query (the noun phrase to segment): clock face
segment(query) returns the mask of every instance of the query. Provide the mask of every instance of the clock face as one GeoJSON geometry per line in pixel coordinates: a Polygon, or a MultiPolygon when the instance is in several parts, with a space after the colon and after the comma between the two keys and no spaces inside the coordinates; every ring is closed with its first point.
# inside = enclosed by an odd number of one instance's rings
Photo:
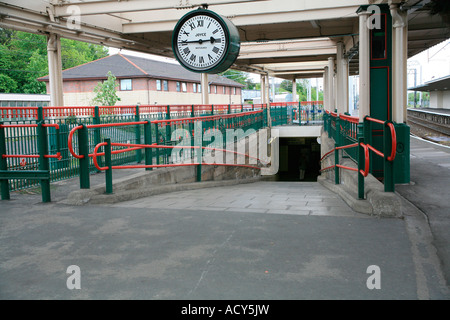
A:
{"type": "MultiPolygon", "coordinates": [[[[210,11],[199,9],[186,15],[180,20],[175,29],[173,34],[172,43],[175,55],[179,62],[185,67],[194,72],[203,72],[216,73],[230,66],[230,58],[233,63],[237,56],[239,49],[239,40],[237,46],[237,53],[235,49],[230,51],[230,27],[231,22],[225,21],[223,17],[219,17],[210,11]]],[[[237,28],[234,33],[238,35],[237,28]]],[[[235,28],[233,24],[231,28],[235,28]]]]}

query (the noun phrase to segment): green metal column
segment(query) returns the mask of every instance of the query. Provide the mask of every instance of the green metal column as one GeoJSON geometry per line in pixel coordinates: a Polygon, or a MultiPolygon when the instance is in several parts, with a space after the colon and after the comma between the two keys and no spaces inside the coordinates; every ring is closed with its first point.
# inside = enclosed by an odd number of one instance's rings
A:
{"type": "Polygon", "coordinates": [[[359,124],[358,125],[358,199],[364,199],[364,192],[365,194],[364,185],[364,177],[361,173],[360,170],[364,170],[365,160],[364,150],[362,146],[360,144],[364,142],[363,133],[363,124],[361,123],[359,124]]]}
{"type": "MultiPolygon", "coordinates": [[[[158,123],[154,123],[155,129],[155,141],[158,146],[160,144],[159,131],[158,127],[158,123]]],[[[160,163],[160,148],[156,148],[156,164],[159,165],[160,163]]]]}
{"type": "Polygon", "coordinates": [[[392,123],[392,121],[386,121],[384,125],[383,134],[383,139],[384,161],[384,192],[395,192],[394,169],[394,162],[387,160],[391,153],[392,145],[391,133],[389,128],[388,123],[392,123]]]}
{"type": "MultiPolygon", "coordinates": [[[[135,128],[135,138],[136,144],[141,144],[141,129],[140,125],[136,125],[135,128]]],[[[136,161],[137,163],[141,163],[142,159],[142,150],[140,149],[138,150],[136,150],[136,161]]],[[[135,117],[135,121],[138,122],[140,121],[140,116],[139,107],[140,106],[136,105],[135,117]]]]}
{"type": "MultiPolygon", "coordinates": [[[[1,126],[4,122],[0,122],[0,171],[6,171],[7,169],[7,159],[2,157],[2,155],[6,154],[6,140],[5,129],[1,126]]],[[[1,195],[1,199],[4,200],[10,200],[9,184],[9,180],[7,179],[0,179],[1,195]]]]}
{"type": "Polygon", "coordinates": [[[198,164],[197,167],[196,176],[196,180],[201,183],[202,177],[202,155],[203,151],[202,146],[202,122],[200,121],[196,121],[194,125],[194,132],[195,146],[197,147],[196,152],[196,159],[198,164]]]}
{"type": "MultiPolygon", "coordinates": [[[[340,180],[339,170],[340,170],[338,166],[337,166],[339,163],[339,150],[335,149],[335,184],[339,184],[340,180]]],[[[339,147],[340,145],[340,130],[339,117],[336,117],[336,123],[335,142],[335,148],[339,147]]]]}
{"type": "Polygon", "coordinates": [[[90,189],[90,183],[89,160],[89,153],[88,134],[88,130],[86,125],[82,125],[82,128],[78,130],[78,135],[79,155],[85,156],[79,160],[80,187],[82,189],[90,189]]]}
{"type": "MultiPolygon", "coordinates": [[[[47,129],[41,125],[44,124],[43,107],[38,107],[38,117],[37,138],[38,142],[39,164],[39,170],[48,172],[48,175],[50,175],[50,170],[49,159],[44,156],[49,154],[47,129]]],[[[42,202],[51,202],[50,187],[50,179],[40,179],[41,190],[42,194],[42,202]]]]}
{"type": "MultiPolygon", "coordinates": [[[[101,143],[101,128],[95,128],[94,131],[94,144],[96,145],[100,143],[101,143]]],[[[99,107],[97,106],[95,106],[94,111],[93,124],[99,124],[101,123],[99,111],[99,107]]],[[[103,162],[102,157],[97,157],[97,160],[100,167],[104,166],[103,165],[103,162]]],[[[103,148],[104,147],[100,147],[97,151],[102,152],[103,148]]],[[[97,172],[100,172],[98,169],[97,172]]]]}
{"type": "MultiPolygon", "coordinates": [[[[166,132],[165,141],[165,145],[171,145],[171,125],[167,121],[165,128],[165,134],[166,132]]],[[[164,156],[164,161],[167,165],[169,162],[169,158],[171,153],[170,150],[172,150],[168,148],[163,150],[165,151],[163,152],[164,156]]],[[[167,105],[166,121],[171,119],[171,116],[170,105],[167,105]]]]}
{"type": "Polygon", "coordinates": [[[301,126],[301,102],[299,102],[298,107],[298,114],[299,126],[301,126]]]}
{"type": "MultiPolygon", "coordinates": [[[[151,123],[152,122],[148,121],[144,124],[144,144],[148,145],[152,145],[152,140],[151,123]]],[[[145,148],[145,165],[152,165],[153,163],[153,148],[145,148]]],[[[146,171],[150,171],[153,169],[151,168],[146,168],[146,171]]]]}
{"type": "Polygon", "coordinates": [[[105,173],[106,184],[106,188],[105,193],[108,194],[112,194],[113,192],[112,174],[112,170],[111,147],[111,142],[110,138],[105,138],[104,140],[107,144],[104,149],[105,149],[105,164],[108,168],[105,173]]]}

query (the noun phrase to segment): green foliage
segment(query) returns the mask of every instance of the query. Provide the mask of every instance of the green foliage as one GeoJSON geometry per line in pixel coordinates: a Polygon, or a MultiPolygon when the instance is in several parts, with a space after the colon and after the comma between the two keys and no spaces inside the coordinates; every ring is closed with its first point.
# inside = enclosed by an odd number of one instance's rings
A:
{"type": "Polygon", "coordinates": [[[5,74],[0,74],[0,92],[9,93],[14,91],[17,89],[17,85],[16,81],[5,74]]]}
{"type": "Polygon", "coordinates": [[[116,89],[117,85],[116,81],[116,77],[109,70],[108,75],[108,79],[102,83],[100,81],[94,89],[94,92],[96,95],[92,101],[92,104],[104,106],[115,106],[116,102],[121,100],[116,93],[116,89]]]}
{"type": "MultiPolygon", "coordinates": [[[[13,93],[46,93],[46,88],[44,83],[37,81],[37,78],[44,76],[48,74],[47,50],[47,40],[45,36],[0,28],[0,72],[1,80],[3,85],[0,85],[0,92],[7,92],[4,85],[8,80],[8,83],[16,83],[8,90],[13,93]]],[[[65,39],[61,39],[61,52],[62,66],[63,70],[107,56],[108,52],[107,48],[101,46],[73,40],[65,39]]]]}
{"type": "MultiPolygon", "coordinates": [[[[299,79],[301,80],[297,80],[296,87],[297,94],[299,97],[299,101],[307,101],[308,97],[307,88],[308,88],[308,84],[306,79],[299,79]]],[[[293,93],[292,92],[292,81],[287,80],[283,80],[280,84],[279,91],[280,93],[285,92],[293,93]]],[[[316,98],[316,87],[312,86],[311,87],[311,100],[315,100],[316,98]]],[[[320,91],[319,94],[318,99],[319,101],[323,100],[323,92],[320,91]]]]}

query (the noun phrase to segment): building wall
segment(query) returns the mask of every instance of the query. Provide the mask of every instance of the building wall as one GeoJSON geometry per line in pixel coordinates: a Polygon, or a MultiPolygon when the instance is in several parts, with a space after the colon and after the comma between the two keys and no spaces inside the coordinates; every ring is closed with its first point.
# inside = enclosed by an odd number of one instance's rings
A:
{"type": "Polygon", "coordinates": [[[430,94],[430,108],[450,109],[450,91],[431,91],[430,94]]]}
{"type": "MultiPolygon", "coordinates": [[[[194,92],[194,83],[182,81],[179,81],[179,91],[177,91],[177,81],[172,80],[168,80],[168,91],[165,91],[161,80],[161,90],[157,90],[157,79],[136,78],[132,80],[132,90],[120,90],[120,83],[118,79],[117,95],[122,99],[115,105],[133,105],[140,104],[144,105],[195,104],[202,104],[201,92],[194,92]],[[184,86],[186,90],[183,92],[184,86]]],[[[92,105],[92,101],[95,95],[93,90],[100,80],[66,80],[63,85],[64,99],[65,106],[87,106],[92,105]]],[[[230,87],[212,84],[210,87],[209,104],[241,104],[241,88],[237,87],[230,87]]],[[[47,82],[47,92],[49,90],[47,82]]],[[[195,84],[198,88],[199,84],[195,84]]]]}

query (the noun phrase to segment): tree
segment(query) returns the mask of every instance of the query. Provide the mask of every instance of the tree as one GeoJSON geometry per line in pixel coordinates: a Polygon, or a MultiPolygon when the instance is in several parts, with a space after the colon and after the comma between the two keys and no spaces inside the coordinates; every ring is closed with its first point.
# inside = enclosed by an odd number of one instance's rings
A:
{"type": "Polygon", "coordinates": [[[109,70],[108,74],[108,79],[102,83],[100,81],[94,89],[94,92],[96,95],[92,101],[92,104],[97,104],[103,106],[115,106],[116,102],[121,100],[116,93],[116,89],[117,85],[116,81],[116,77],[109,70]]]}
{"type": "MultiPolygon", "coordinates": [[[[35,79],[48,74],[47,49],[47,40],[45,36],[0,28],[0,73],[2,84],[0,87],[0,92],[4,92],[21,93],[45,93],[46,89],[45,84],[35,79]],[[4,88],[6,82],[11,86],[4,88]]],[[[108,48],[101,46],[68,39],[61,39],[61,51],[62,66],[63,70],[104,57],[108,55],[108,48]]]]}
{"type": "Polygon", "coordinates": [[[17,87],[17,85],[16,81],[7,75],[5,74],[0,74],[0,92],[9,93],[15,91],[17,87]]]}

